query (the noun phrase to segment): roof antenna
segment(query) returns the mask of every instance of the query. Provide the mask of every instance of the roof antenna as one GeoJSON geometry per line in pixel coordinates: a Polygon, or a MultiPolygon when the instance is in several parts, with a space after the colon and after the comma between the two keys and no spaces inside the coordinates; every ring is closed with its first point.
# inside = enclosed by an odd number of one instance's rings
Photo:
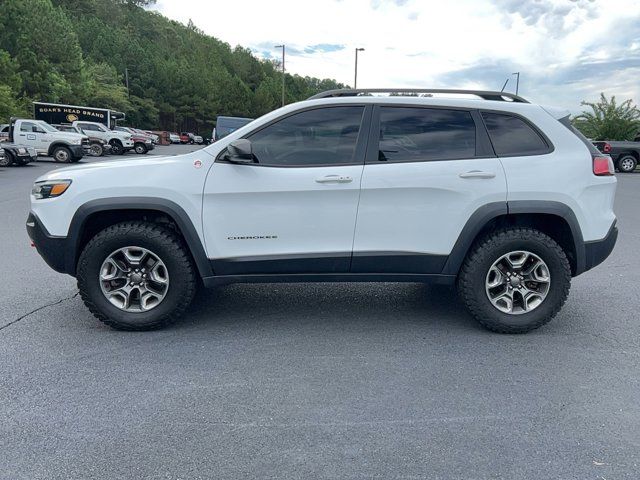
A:
{"type": "Polygon", "coordinates": [[[500,92],[504,92],[504,90],[506,87],[509,81],[510,77],[507,77],[507,78],[504,84],[503,85],[502,90],[501,88],[500,92]]]}

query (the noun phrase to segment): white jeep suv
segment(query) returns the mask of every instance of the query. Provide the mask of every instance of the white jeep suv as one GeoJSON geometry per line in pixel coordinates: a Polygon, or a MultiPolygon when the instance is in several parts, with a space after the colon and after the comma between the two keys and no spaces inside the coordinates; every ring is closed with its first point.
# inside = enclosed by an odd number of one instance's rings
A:
{"type": "Polygon", "coordinates": [[[112,327],[133,331],[163,327],[186,310],[198,285],[213,286],[234,282],[342,282],[346,281],[427,282],[456,285],[463,301],[480,324],[497,332],[522,333],[545,324],[560,310],[569,292],[571,278],[599,264],[611,253],[617,238],[616,218],[612,210],[616,185],[611,159],[599,153],[568,121],[568,112],[534,105],[517,96],[496,91],[406,90],[340,90],[326,92],[267,114],[204,149],[186,155],[130,161],[91,164],[56,170],[36,180],[26,229],[39,252],[53,269],[75,276],[84,302],[96,317],[112,327]]]}

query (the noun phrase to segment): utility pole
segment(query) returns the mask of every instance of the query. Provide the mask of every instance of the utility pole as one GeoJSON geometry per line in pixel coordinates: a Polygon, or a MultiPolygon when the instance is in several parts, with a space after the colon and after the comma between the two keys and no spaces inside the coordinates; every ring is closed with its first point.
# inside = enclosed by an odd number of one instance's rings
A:
{"type": "Polygon", "coordinates": [[[128,69],[126,66],[125,71],[125,78],[126,86],[128,94],[128,97],[130,97],[129,84],[129,80],[128,69]]]}
{"type": "Polygon", "coordinates": [[[355,48],[355,64],[354,83],[354,89],[358,88],[357,87],[357,83],[358,65],[358,53],[359,51],[363,51],[366,49],[362,48],[355,48]]]}
{"type": "Polygon", "coordinates": [[[516,95],[518,95],[519,88],[519,84],[520,72],[515,72],[511,75],[516,75],[516,95]]]}
{"type": "Polygon", "coordinates": [[[282,45],[278,45],[273,48],[281,48],[282,50],[282,106],[285,106],[285,46],[283,43],[282,45]]]}

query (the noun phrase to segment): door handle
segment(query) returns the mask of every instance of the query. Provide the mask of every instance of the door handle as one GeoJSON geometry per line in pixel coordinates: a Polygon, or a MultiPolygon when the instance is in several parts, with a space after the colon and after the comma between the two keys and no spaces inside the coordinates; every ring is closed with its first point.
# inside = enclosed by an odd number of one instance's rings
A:
{"type": "Polygon", "coordinates": [[[353,178],[349,176],[335,175],[326,175],[328,176],[317,178],[315,181],[318,183],[348,183],[352,182],[353,178]]]}
{"type": "Polygon", "coordinates": [[[493,172],[488,172],[477,170],[474,170],[458,174],[460,178],[475,178],[488,179],[495,178],[496,174],[493,172]]]}

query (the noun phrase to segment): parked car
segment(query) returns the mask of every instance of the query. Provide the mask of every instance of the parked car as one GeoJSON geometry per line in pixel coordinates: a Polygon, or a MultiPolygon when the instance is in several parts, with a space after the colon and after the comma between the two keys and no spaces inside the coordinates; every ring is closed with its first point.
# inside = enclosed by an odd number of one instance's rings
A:
{"type": "Polygon", "coordinates": [[[21,166],[36,161],[38,156],[35,148],[22,145],[18,145],[8,141],[0,142],[0,151],[2,151],[2,156],[0,156],[0,167],[4,167],[12,165],[21,166]]]}
{"type": "Polygon", "coordinates": [[[117,155],[121,155],[134,148],[134,143],[131,138],[131,134],[128,133],[111,130],[101,123],[97,122],[80,121],[76,121],[71,124],[79,128],[83,131],[83,132],[102,139],[111,145],[111,153],[117,155]]]}
{"type": "Polygon", "coordinates": [[[619,171],[625,173],[632,173],[636,168],[640,159],[640,141],[594,141],[593,144],[597,147],[600,152],[610,155],[614,162],[615,168],[619,171]]]}
{"type": "Polygon", "coordinates": [[[149,136],[151,139],[154,145],[158,144],[160,140],[159,136],[151,132],[135,128],[131,128],[134,132],[143,135],[149,136]]]}
{"type": "MultiPolygon", "coordinates": [[[[617,240],[616,217],[612,209],[616,187],[612,159],[600,152],[570,124],[568,110],[537,106],[516,95],[500,92],[452,90],[444,97],[363,96],[371,90],[332,90],[270,113],[199,152],[165,158],[151,158],[93,168],[87,166],[53,170],[39,178],[33,188],[27,231],[38,251],[53,269],[77,277],[80,295],[91,312],[102,322],[125,331],[160,328],[180,316],[188,307],[199,284],[211,287],[235,282],[368,281],[434,282],[457,286],[464,304],[482,326],[501,333],[524,333],[548,323],[560,310],[568,296],[572,278],[596,266],[609,256],[617,240]]],[[[419,90],[423,93],[444,94],[444,90],[419,90]]]]}
{"type": "Polygon", "coordinates": [[[9,137],[9,125],[7,124],[0,124],[0,142],[5,141],[7,141],[9,137]]]}
{"type": "MultiPolygon", "coordinates": [[[[96,157],[104,156],[106,154],[110,153],[111,149],[111,145],[107,141],[95,136],[87,135],[89,139],[89,145],[85,149],[85,153],[91,156],[96,157]]],[[[64,132],[73,132],[85,135],[87,134],[80,128],[76,126],[64,124],[52,125],[57,129],[64,132]]]]}
{"type": "Polygon", "coordinates": [[[181,143],[181,137],[175,132],[170,132],[169,134],[169,138],[172,144],[173,143],[181,143]]]}
{"type": "Polygon", "coordinates": [[[186,132],[180,133],[181,143],[198,144],[202,144],[204,139],[200,136],[192,133],[186,132]]]}
{"type": "Polygon", "coordinates": [[[153,136],[142,131],[131,127],[127,127],[117,126],[114,130],[122,132],[129,133],[134,143],[134,151],[139,154],[145,154],[149,151],[155,149],[155,144],[152,138],[158,136],[153,136]]]}
{"type": "Polygon", "coordinates": [[[161,136],[157,133],[156,133],[152,131],[135,129],[143,133],[147,134],[151,136],[153,140],[156,145],[161,143],[161,136]]]}
{"type": "Polygon", "coordinates": [[[80,134],[73,132],[62,132],[45,122],[40,120],[22,119],[12,119],[8,129],[9,133],[9,140],[21,146],[30,147],[34,149],[38,154],[52,156],[56,162],[76,162],[84,156],[85,149],[89,147],[89,138],[85,135],[80,134]]]}
{"type": "Polygon", "coordinates": [[[251,118],[235,117],[222,116],[218,116],[216,122],[216,126],[212,132],[212,143],[228,135],[238,129],[255,120],[251,118]]]}
{"type": "Polygon", "coordinates": [[[131,136],[134,143],[134,151],[138,154],[145,154],[149,151],[154,149],[155,145],[150,137],[146,135],[141,135],[136,133],[131,136]]]}

